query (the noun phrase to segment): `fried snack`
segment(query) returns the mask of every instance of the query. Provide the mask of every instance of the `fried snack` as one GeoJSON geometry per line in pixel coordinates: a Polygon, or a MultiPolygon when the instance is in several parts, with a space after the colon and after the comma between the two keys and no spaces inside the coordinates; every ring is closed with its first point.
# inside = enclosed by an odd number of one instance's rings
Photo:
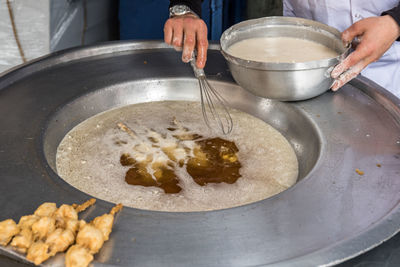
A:
{"type": "Polygon", "coordinates": [[[111,232],[114,219],[114,215],[122,209],[122,204],[118,204],[112,208],[109,214],[106,214],[96,217],[92,222],[88,223],[82,220],[80,222],[79,231],[76,238],[76,245],[70,247],[67,252],[65,260],[66,267],[86,267],[93,259],[93,254],[97,253],[103,245],[105,241],[109,240],[109,235],[111,232]]]}
{"type": "Polygon", "coordinates": [[[65,257],[65,265],[68,267],[85,267],[89,265],[89,264],[93,259],[93,255],[85,248],[79,245],[72,245],[68,250],[65,257]]]}
{"type": "MultiPolygon", "coordinates": [[[[32,225],[32,231],[34,234],[34,239],[44,240],[48,248],[47,254],[42,253],[41,256],[31,255],[34,260],[34,262],[39,264],[48,258],[55,255],[56,253],[65,251],[67,248],[75,242],[75,238],[79,227],[78,212],[83,211],[94,204],[96,200],[92,198],[84,203],[79,205],[79,204],[68,205],[64,204],[57,209],[55,205],[48,205],[51,203],[46,203],[40,206],[36,215],[44,214],[45,216],[48,210],[47,215],[51,215],[51,217],[42,217],[32,225]]],[[[41,243],[40,248],[45,247],[41,243]]]]}
{"type": "Polygon", "coordinates": [[[92,222],[94,226],[102,232],[103,237],[104,241],[107,241],[109,238],[109,234],[111,233],[114,217],[110,214],[104,214],[104,215],[97,217],[92,222]]]}
{"type": "Polygon", "coordinates": [[[64,228],[66,227],[67,223],[67,221],[72,220],[78,220],[78,214],[74,207],[72,206],[64,204],[60,206],[54,214],[54,218],[56,221],[57,227],[64,228]]]}
{"type": "Polygon", "coordinates": [[[89,207],[95,204],[96,200],[97,199],[92,198],[80,205],[76,204],[72,204],[72,207],[75,208],[76,212],[81,212],[85,210],[89,207]]]}
{"type": "Polygon", "coordinates": [[[76,238],[76,244],[80,245],[88,249],[90,253],[94,254],[98,252],[103,245],[104,241],[104,239],[102,231],[90,224],[82,223],[79,230],[78,234],[76,238]]]}
{"type": "Polygon", "coordinates": [[[49,258],[51,256],[49,252],[49,245],[44,243],[43,241],[39,241],[32,244],[28,251],[26,258],[31,261],[36,265],[38,265],[49,258]]]}
{"type": "Polygon", "coordinates": [[[14,237],[10,245],[16,250],[22,253],[27,253],[29,247],[33,244],[34,240],[34,239],[32,231],[32,225],[37,222],[40,218],[39,216],[35,215],[27,215],[21,217],[18,224],[18,228],[20,229],[20,233],[14,237]]]}
{"type": "Polygon", "coordinates": [[[32,231],[34,240],[43,240],[51,233],[56,229],[56,221],[54,218],[48,217],[43,217],[39,219],[39,220],[32,224],[32,231]]]}
{"type": "Polygon", "coordinates": [[[1,222],[0,223],[0,245],[5,246],[8,244],[13,237],[15,235],[19,233],[20,231],[17,225],[14,220],[10,219],[8,219],[1,222]]]}
{"type": "Polygon", "coordinates": [[[38,207],[34,213],[34,215],[41,217],[51,217],[57,209],[56,203],[45,202],[38,207]]]}
{"type": "Polygon", "coordinates": [[[75,233],[70,230],[71,229],[66,229],[58,228],[48,236],[45,242],[49,247],[51,256],[54,256],[56,253],[65,251],[68,247],[74,243],[75,239],[75,233]]]}
{"type": "Polygon", "coordinates": [[[40,217],[36,215],[25,215],[27,216],[22,216],[19,221],[18,226],[21,229],[27,228],[30,229],[33,224],[34,223],[40,219],[40,217]]]}
{"type": "Polygon", "coordinates": [[[90,223],[86,223],[84,220],[78,221],[78,213],[93,205],[97,200],[91,199],[82,204],[77,204],[69,205],[63,204],[57,210],[56,203],[44,203],[37,208],[33,215],[22,216],[19,221],[18,225],[11,219],[0,222],[0,244],[5,246],[12,240],[10,245],[19,252],[27,254],[26,258],[31,261],[36,265],[38,265],[59,252],[62,252],[68,249],[66,256],[66,265],[79,267],[88,265],[93,259],[93,254],[98,252],[104,243],[109,238],[114,220],[114,214],[122,209],[122,205],[119,204],[112,208],[109,214],[105,214],[97,217],[90,223]]]}
{"type": "Polygon", "coordinates": [[[68,220],[66,223],[65,229],[69,229],[74,235],[75,236],[79,228],[79,221],[77,220],[70,219],[72,220],[68,220]]]}
{"type": "Polygon", "coordinates": [[[118,212],[122,210],[123,206],[120,202],[119,204],[118,204],[112,208],[109,214],[113,216],[118,212]]]}
{"type": "Polygon", "coordinates": [[[111,233],[114,220],[114,215],[122,209],[122,204],[118,204],[112,208],[109,214],[105,214],[94,218],[92,222],[88,224],[82,220],[80,222],[80,229],[77,236],[76,241],[77,244],[82,246],[88,249],[92,254],[97,253],[102,246],[104,242],[109,239],[109,234],[111,233]]]}
{"type": "Polygon", "coordinates": [[[105,241],[107,241],[112,230],[112,226],[114,221],[114,215],[122,209],[122,204],[119,204],[112,208],[112,209],[109,214],[105,214],[101,216],[96,217],[92,222],[93,225],[102,232],[104,240],[105,241]]]}
{"type": "Polygon", "coordinates": [[[26,253],[30,246],[32,245],[33,241],[33,236],[32,232],[30,228],[24,228],[22,229],[21,229],[20,233],[13,238],[11,243],[10,245],[18,251],[22,253],[26,253]]]}

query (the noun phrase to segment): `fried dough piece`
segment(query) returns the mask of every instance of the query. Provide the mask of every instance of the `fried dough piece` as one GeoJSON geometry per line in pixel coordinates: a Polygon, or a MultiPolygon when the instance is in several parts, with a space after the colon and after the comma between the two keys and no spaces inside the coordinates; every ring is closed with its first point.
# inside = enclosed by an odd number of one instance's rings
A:
{"type": "Polygon", "coordinates": [[[20,230],[14,220],[10,219],[6,219],[8,220],[1,221],[0,224],[0,245],[5,246],[8,244],[13,237],[15,235],[19,233],[21,231],[20,230]]]}
{"type": "Polygon", "coordinates": [[[65,228],[68,220],[78,220],[78,214],[74,207],[73,206],[64,204],[60,206],[54,214],[54,216],[53,216],[56,221],[56,223],[57,227],[64,228],[65,228]]]}
{"type": "Polygon", "coordinates": [[[42,217],[51,217],[57,209],[56,203],[45,202],[38,207],[34,213],[34,215],[42,217]]]}
{"type": "Polygon", "coordinates": [[[103,240],[106,241],[109,239],[109,235],[111,232],[112,227],[114,219],[114,217],[110,214],[104,214],[101,216],[99,216],[94,219],[92,223],[94,224],[92,225],[101,231],[103,236],[103,240]]]}
{"type": "Polygon", "coordinates": [[[39,239],[40,240],[44,239],[46,237],[56,229],[56,220],[53,218],[47,217],[43,217],[39,219],[39,220],[32,224],[32,231],[34,239],[35,240],[39,239]]]}
{"type": "Polygon", "coordinates": [[[49,245],[50,253],[51,256],[54,256],[56,253],[65,251],[69,246],[73,244],[75,240],[75,236],[73,232],[71,230],[67,229],[58,228],[48,236],[45,242],[45,243],[49,245]]]}
{"type": "Polygon", "coordinates": [[[82,223],[79,231],[76,238],[76,244],[80,245],[86,248],[90,251],[89,252],[93,254],[98,252],[102,246],[104,242],[103,232],[94,226],[90,224],[82,223]]]}
{"type": "Polygon", "coordinates": [[[87,249],[80,245],[72,245],[68,250],[65,257],[65,263],[66,267],[84,267],[88,266],[91,261],[93,260],[93,256],[87,249]]]}
{"type": "Polygon", "coordinates": [[[123,206],[120,202],[119,204],[118,204],[111,209],[110,214],[113,216],[118,212],[122,210],[123,206]]]}
{"type": "Polygon", "coordinates": [[[26,228],[31,229],[31,228],[33,224],[34,223],[40,219],[40,217],[36,215],[25,215],[27,216],[22,216],[19,221],[18,226],[21,230],[22,229],[26,228]]]}
{"type": "Polygon", "coordinates": [[[102,232],[104,240],[105,241],[107,241],[112,230],[113,223],[114,221],[114,217],[115,213],[116,213],[122,209],[122,204],[119,204],[114,207],[111,210],[109,214],[105,214],[101,216],[96,217],[92,222],[93,225],[102,232]]]}
{"type": "Polygon", "coordinates": [[[37,215],[25,215],[27,216],[22,216],[19,221],[18,226],[21,230],[19,234],[12,239],[11,245],[13,248],[22,253],[26,253],[27,251],[34,241],[34,237],[32,231],[32,225],[37,222],[38,222],[41,217],[37,215]]]}
{"type": "Polygon", "coordinates": [[[78,212],[83,211],[94,204],[96,200],[92,198],[82,204],[78,204],[68,205],[65,204],[60,206],[61,207],[54,212],[54,219],[56,220],[56,224],[61,228],[57,228],[54,232],[49,232],[45,243],[49,245],[50,253],[52,256],[59,252],[65,251],[68,247],[74,243],[77,230],[79,226],[78,216],[78,212]]]}
{"type": "Polygon", "coordinates": [[[35,265],[38,265],[46,260],[51,256],[48,251],[49,249],[49,245],[41,241],[39,241],[32,244],[28,251],[26,258],[31,261],[34,262],[35,265]]]}
{"type": "Polygon", "coordinates": [[[31,245],[33,241],[33,236],[32,232],[30,228],[25,228],[21,229],[20,233],[13,238],[10,245],[18,251],[25,254],[31,245]]]}
{"type": "Polygon", "coordinates": [[[79,223],[79,231],[76,238],[76,245],[71,246],[68,250],[66,254],[65,262],[67,267],[86,267],[93,259],[92,255],[98,252],[104,243],[104,241],[108,240],[111,232],[114,219],[114,215],[122,209],[122,204],[118,204],[112,208],[109,214],[105,214],[97,217],[90,223],[86,223],[85,221],[81,220],[79,223]]]}
{"type": "Polygon", "coordinates": [[[72,204],[72,206],[78,213],[83,211],[87,209],[89,207],[95,204],[96,200],[97,199],[92,198],[82,204],[78,205],[80,204],[72,204]]]}
{"type": "Polygon", "coordinates": [[[79,222],[80,221],[71,219],[66,222],[65,229],[67,229],[71,231],[74,235],[75,236],[79,228],[79,222]]]}

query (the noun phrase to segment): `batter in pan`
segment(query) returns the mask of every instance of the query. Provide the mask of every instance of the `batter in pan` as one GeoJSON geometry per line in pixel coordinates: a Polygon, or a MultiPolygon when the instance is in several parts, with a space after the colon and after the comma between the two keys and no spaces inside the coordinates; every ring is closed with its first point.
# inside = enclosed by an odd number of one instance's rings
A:
{"type": "Polygon", "coordinates": [[[104,200],[140,209],[167,211],[201,211],[228,208],[242,205],[265,199],[286,189],[296,182],[298,174],[298,164],[296,156],[288,141],[276,130],[261,120],[237,110],[230,110],[235,125],[232,133],[226,136],[217,136],[204,126],[198,102],[174,101],[163,101],[137,104],[104,112],[88,119],[75,127],[64,138],[57,149],[57,171],[64,180],[81,191],[104,200]]]}

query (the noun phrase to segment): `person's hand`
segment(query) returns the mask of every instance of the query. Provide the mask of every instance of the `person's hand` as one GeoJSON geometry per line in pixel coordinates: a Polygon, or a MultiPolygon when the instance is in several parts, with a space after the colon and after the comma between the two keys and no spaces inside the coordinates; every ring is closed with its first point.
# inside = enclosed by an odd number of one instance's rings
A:
{"type": "Polygon", "coordinates": [[[360,73],[367,65],[379,59],[390,47],[393,43],[400,35],[400,27],[392,17],[388,15],[378,17],[372,17],[361,20],[355,23],[342,33],[342,39],[344,43],[349,43],[356,37],[358,37],[359,43],[353,53],[352,53],[332,70],[331,75],[335,80],[331,87],[333,91],[337,90],[360,73]]]}
{"type": "Polygon", "coordinates": [[[166,43],[175,47],[176,50],[181,50],[183,46],[182,61],[188,63],[192,57],[192,54],[195,48],[197,49],[197,59],[196,64],[198,68],[204,68],[206,62],[208,45],[207,34],[207,27],[204,21],[196,16],[192,14],[188,14],[180,16],[176,16],[167,20],[164,27],[164,39],[166,43]]]}

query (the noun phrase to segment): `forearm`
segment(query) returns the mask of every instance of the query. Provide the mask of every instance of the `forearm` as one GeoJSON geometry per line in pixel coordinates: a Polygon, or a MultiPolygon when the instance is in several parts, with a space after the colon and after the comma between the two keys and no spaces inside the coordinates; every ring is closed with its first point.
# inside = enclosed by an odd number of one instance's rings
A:
{"type": "Polygon", "coordinates": [[[201,6],[202,0],[170,0],[170,7],[174,6],[175,5],[185,5],[187,6],[193,11],[200,17],[201,17],[201,6]]]}
{"type": "MultiPolygon", "coordinates": [[[[400,29],[400,3],[397,7],[393,7],[395,8],[389,10],[382,13],[382,15],[388,15],[390,16],[395,20],[399,27],[400,29]]],[[[400,41],[400,37],[396,40],[399,41],[400,41]]]]}

